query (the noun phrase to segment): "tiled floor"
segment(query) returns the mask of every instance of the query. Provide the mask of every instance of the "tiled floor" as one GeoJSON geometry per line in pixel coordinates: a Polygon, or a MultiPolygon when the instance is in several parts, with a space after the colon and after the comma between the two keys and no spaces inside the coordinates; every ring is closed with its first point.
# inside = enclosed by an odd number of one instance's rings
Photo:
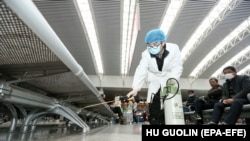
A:
{"type": "Polygon", "coordinates": [[[52,125],[41,126],[37,127],[36,131],[32,132],[25,133],[21,133],[19,129],[18,128],[16,132],[10,133],[8,132],[8,128],[0,128],[0,141],[141,141],[141,130],[142,124],[148,124],[146,123],[140,123],[136,124],[129,124],[125,125],[117,124],[113,124],[107,125],[93,129],[89,132],[88,133],[84,133],[79,129],[71,127],[70,128],[60,127],[52,125]]]}

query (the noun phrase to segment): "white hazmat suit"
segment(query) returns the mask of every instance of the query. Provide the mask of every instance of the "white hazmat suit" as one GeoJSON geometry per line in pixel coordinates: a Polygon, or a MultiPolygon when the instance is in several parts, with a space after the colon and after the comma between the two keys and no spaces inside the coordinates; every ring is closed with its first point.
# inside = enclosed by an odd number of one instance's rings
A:
{"type": "Polygon", "coordinates": [[[132,86],[133,90],[127,95],[136,95],[137,93],[142,87],[145,81],[148,81],[148,85],[147,102],[150,103],[152,98],[152,94],[156,94],[160,87],[162,88],[161,91],[166,85],[166,83],[169,78],[174,78],[178,80],[179,80],[183,70],[181,55],[178,45],[171,43],[166,43],[166,49],[169,53],[164,59],[164,63],[162,69],[162,71],[159,71],[157,63],[155,57],[151,57],[151,56],[147,49],[146,50],[142,52],[142,56],[139,64],[135,72],[133,81],[132,86]]]}

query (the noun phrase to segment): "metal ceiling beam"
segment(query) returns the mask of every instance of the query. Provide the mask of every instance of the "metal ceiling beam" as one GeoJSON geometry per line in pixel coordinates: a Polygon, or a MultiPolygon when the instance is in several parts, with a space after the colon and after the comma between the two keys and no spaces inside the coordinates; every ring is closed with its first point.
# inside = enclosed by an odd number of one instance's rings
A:
{"type": "Polygon", "coordinates": [[[248,36],[250,35],[250,23],[249,26],[245,29],[237,36],[234,38],[229,42],[225,45],[225,47],[217,52],[216,55],[215,55],[207,61],[206,65],[201,69],[200,70],[194,77],[191,77],[193,80],[194,81],[204,72],[215,62],[222,56],[234,47],[240,42],[248,36]]]}
{"type": "MultiPolygon", "coordinates": [[[[248,52],[248,53],[242,56],[237,60],[231,64],[232,66],[237,67],[239,66],[250,59],[250,52],[248,52]]],[[[216,77],[219,79],[223,79],[224,74],[222,72],[216,77]]]]}
{"type": "Polygon", "coordinates": [[[220,13],[219,17],[215,19],[203,33],[197,40],[193,45],[193,46],[187,53],[184,57],[183,60],[184,63],[187,59],[194,51],[201,43],[215,28],[230,12],[241,3],[242,0],[235,0],[231,2],[231,4],[226,7],[225,10],[220,13]]]}

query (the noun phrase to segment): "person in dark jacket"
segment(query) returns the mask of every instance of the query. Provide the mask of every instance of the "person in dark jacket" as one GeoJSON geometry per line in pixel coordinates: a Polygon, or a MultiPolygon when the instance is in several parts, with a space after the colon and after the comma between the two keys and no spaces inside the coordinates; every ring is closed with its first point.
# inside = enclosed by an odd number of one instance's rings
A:
{"type": "Polygon", "coordinates": [[[223,86],[218,83],[218,79],[214,78],[210,78],[209,81],[209,83],[211,87],[210,91],[209,89],[206,96],[204,96],[200,97],[194,101],[194,106],[195,110],[194,110],[195,112],[193,116],[194,119],[197,120],[197,124],[203,124],[203,117],[202,110],[211,109],[213,108],[215,103],[220,102],[218,101],[222,98],[223,86]]]}
{"type": "Polygon", "coordinates": [[[225,125],[235,125],[236,122],[242,111],[244,103],[245,104],[249,104],[249,99],[248,101],[247,96],[250,92],[250,77],[246,75],[237,75],[237,73],[236,69],[232,66],[228,66],[223,69],[223,70],[226,80],[224,84],[223,85],[223,91],[222,98],[219,102],[214,105],[214,109],[211,118],[211,122],[207,123],[211,125],[214,124],[218,124],[221,119],[222,116],[225,108],[226,107],[230,106],[230,109],[223,121],[222,124],[225,125]]]}
{"type": "Polygon", "coordinates": [[[195,93],[194,90],[188,90],[188,96],[187,100],[182,104],[184,104],[183,107],[185,112],[185,109],[188,109],[188,111],[194,111],[194,102],[197,98],[198,100],[198,98],[195,93]]]}

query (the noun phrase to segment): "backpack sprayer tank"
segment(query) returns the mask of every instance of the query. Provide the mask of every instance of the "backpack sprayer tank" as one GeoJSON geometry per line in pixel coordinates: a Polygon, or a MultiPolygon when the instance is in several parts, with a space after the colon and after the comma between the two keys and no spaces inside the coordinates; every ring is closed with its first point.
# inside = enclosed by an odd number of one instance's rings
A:
{"type": "Polygon", "coordinates": [[[172,78],[171,78],[167,80],[166,85],[161,95],[163,98],[164,114],[165,120],[165,124],[167,125],[171,124],[174,125],[178,125],[185,124],[183,108],[182,102],[182,98],[181,93],[179,89],[179,83],[176,79],[172,78]]]}

